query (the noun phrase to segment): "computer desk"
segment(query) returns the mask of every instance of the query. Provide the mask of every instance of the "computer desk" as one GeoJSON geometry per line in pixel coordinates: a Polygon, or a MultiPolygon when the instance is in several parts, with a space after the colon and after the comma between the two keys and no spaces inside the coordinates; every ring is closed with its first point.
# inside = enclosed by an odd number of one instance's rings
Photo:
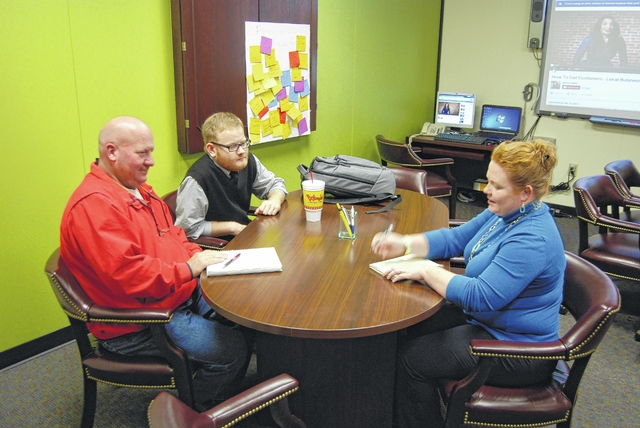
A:
{"type": "Polygon", "coordinates": [[[339,214],[335,205],[324,204],[321,222],[306,222],[300,190],[290,193],[278,216],[257,216],[224,250],[264,247],[275,247],[283,266],[283,272],[206,278],[201,276],[202,293],[213,308],[228,319],[256,330],[258,376],[263,379],[285,372],[295,377],[300,381],[300,390],[289,398],[293,413],[303,419],[309,428],[348,427],[352,428],[391,427],[395,368],[396,341],[399,330],[426,319],[438,310],[443,303],[443,298],[425,285],[408,282],[394,284],[369,269],[368,264],[380,259],[369,251],[373,236],[393,223],[398,233],[414,233],[448,226],[448,209],[442,202],[419,193],[397,189],[403,200],[392,211],[375,214],[364,214],[378,207],[358,206],[357,236],[354,241],[337,239],[339,214]]]}
{"type": "Polygon", "coordinates": [[[451,166],[451,173],[457,181],[458,188],[473,189],[474,181],[479,178],[486,179],[486,174],[492,152],[495,146],[477,145],[460,142],[453,142],[437,140],[433,137],[419,135],[412,138],[412,146],[421,149],[422,156],[426,158],[431,157],[449,157],[454,159],[454,165],[451,166]]]}

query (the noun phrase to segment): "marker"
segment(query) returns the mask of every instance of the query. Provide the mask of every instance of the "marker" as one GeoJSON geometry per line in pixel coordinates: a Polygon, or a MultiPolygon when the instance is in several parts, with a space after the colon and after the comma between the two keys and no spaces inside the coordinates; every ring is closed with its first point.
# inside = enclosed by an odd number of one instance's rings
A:
{"type": "Polygon", "coordinates": [[[240,257],[241,253],[237,253],[236,255],[224,263],[223,268],[225,268],[229,266],[229,265],[240,257]]]}
{"type": "Polygon", "coordinates": [[[353,237],[353,233],[347,217],[346,214],[346,210],[337,203],[336,205],[339,211],[339,214],[349,235],[349,237],[353,237]]]}

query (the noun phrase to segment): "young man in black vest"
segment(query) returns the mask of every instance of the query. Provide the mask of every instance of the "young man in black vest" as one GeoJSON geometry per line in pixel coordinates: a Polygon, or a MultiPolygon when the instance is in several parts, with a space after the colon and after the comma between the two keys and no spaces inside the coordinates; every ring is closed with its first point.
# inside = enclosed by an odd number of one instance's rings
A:
{"type": "Polygon", "coordinates": [[[274,215],[278,213],[287,195],[284,181],[265,168],[255,155],[249,153],[250,141],[246,138],[242,121],[232,113],[222,112],[211,115],[202,126],[205,154],[191,166],[178,190],[176,213],[176,225],[184,229],[188,237],[193,239],[203,236],[216,236],[229,240],[241,232],[251,220],[247,217],[252,193],[264,201],[255,211],[255,215],[274,215]]]}

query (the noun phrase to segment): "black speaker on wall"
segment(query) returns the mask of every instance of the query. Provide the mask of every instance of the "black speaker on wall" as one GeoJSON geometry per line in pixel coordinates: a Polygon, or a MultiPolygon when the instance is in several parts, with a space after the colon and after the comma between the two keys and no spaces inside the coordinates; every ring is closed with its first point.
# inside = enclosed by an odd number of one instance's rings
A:
{"type": "Polygon", "coordinates": [[[544,28],[547,0],[531,0],[531,10],[529,24],[529,30],[527,47],[534,49],[538,49],[542,48],[544,28]]]}

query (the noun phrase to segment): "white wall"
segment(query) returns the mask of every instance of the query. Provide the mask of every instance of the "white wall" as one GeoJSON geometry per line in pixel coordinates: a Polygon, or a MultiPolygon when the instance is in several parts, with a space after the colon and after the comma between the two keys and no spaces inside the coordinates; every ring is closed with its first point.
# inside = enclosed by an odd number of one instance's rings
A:
{"type": "MultiPolygon", "coordinates": [[[[439,86],[440,90],[475,93],[477,97],[477,118],[482,104],[508,105],[525,107],[522,93],[525,85],[532,82],[538,84],[540,64],[527,45],[530,0],[445,0],[439,86]]],[[[640,129],[593,125],[589,121],[574,118],[560,119],[544,116],[539,121],[535,135],[555,138],[558,149],[559,161],[552,179],[554,185],[567,180],[568,163],[578,164],[577,177],[602,174],[605,163],[619,159],[631,159],[640,168],[640,129]]],[[[546,203],[574,207],[572,191],[549,193],[545,198],[546,203]]],[[[536,121],[531,102],[526,104],[526,115],[523,136],[536,121]]],[[[542,50],[535,50],[536,56],[540,56],[542,50]]]]}

